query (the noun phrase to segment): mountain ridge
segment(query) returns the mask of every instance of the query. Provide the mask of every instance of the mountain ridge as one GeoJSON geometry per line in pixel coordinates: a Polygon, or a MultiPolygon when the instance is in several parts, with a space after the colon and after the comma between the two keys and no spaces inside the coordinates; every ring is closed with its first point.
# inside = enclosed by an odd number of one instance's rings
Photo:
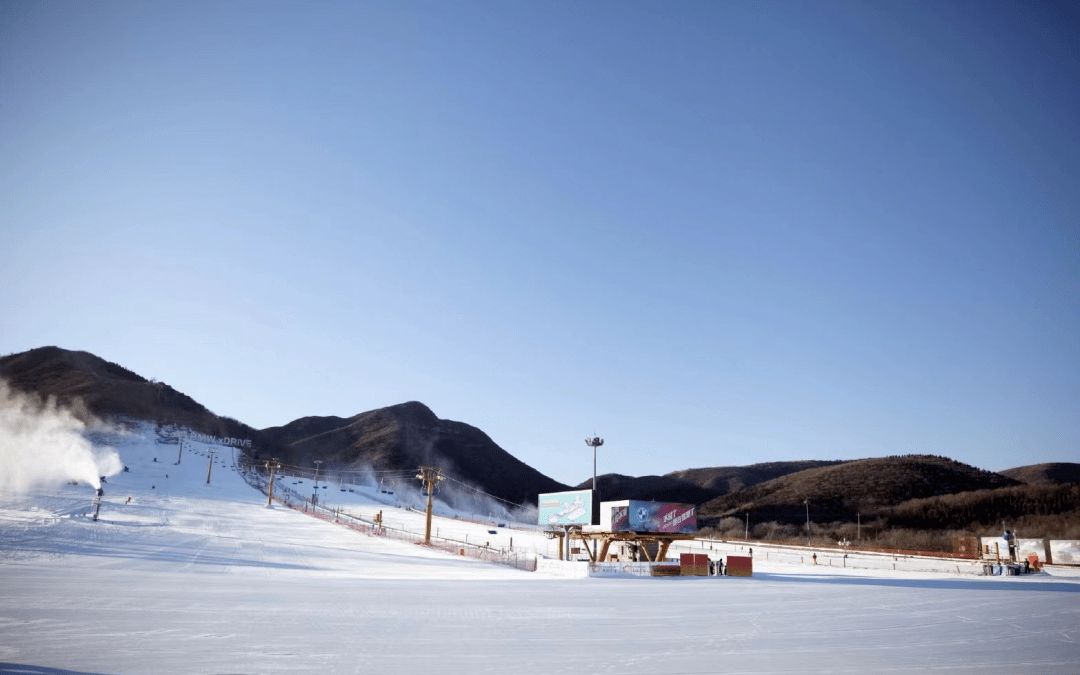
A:
{"type": "MultiPolygon", "coordinates": [[[[90,353],[49,346],[0,357],[0,375],[15,389],[80,405],[90,414],[105,417],[117,416],[183,425],[209,434],[252,438],[255,456],[277,456],[290,463],[309,467],[316,458],[328,463],[323,469],[414,469],[421,464],[438,463],[449,474],[502,499],[517,503],[532,502],[538,493],[569,489],[509,453],[480,429],[463,422],[441,419],[421,401],[409,401],[348,416],[304,416],[278,426],[255,429],[234,419],[216,415],[188,395],[90,353]]],[[[964,498],[954,511],[974,514],[977,499],[994,501],[994,490],[1013,488],[1011,503],[1032,503],[1020,486],[1067,485],[1078,481],[1080,463],[1049,463],[1017,467],[994,473],[939,456],[902,455],[852,460],[802,460],[682,469],[662,475],[634,476],[612,473],[596,477],[602,499],[641,499],[684,502],[698,505],[702,522],[708,523],[749,513],[757,520],[768,518],[796,524],[806,516],[805,499],[810,499],[815,519],[851,520],[857,513],[886,513],[888,508],[910,520],[911,504],[981,490],[988,496],[964,498]]],[[[1058,492],[1045,492],[1045,500],[1061,501],[1058,492]]],[[[577,487],[591,487],[591,478],[577,487]]]]}
{"type": "Polygon", "coordinates": [[[260,430],[265,438],[278,447],[284,458],[292,463],[321,459],[339,468],[367,467],[385,469],[440,463],[445,472],[457,476],[500,498],[519,503],[534,501],[538,493],[564,490],[568,487],[544,475],[500,447],[483,431],[466,423],[438,418],[432,410],[419,401],[410,401],[356,414],[349,418],[308,416],[280,426],[260,430]]]}

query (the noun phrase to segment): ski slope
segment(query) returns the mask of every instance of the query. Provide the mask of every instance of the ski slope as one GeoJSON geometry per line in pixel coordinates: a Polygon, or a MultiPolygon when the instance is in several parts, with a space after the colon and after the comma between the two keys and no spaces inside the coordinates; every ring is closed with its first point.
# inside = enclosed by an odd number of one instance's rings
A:
{"type": "MultiPolygon", "coordinates": [[[[193,443],[176,466],[177,445],[159,445],[150,429],[116,443],[128,471],[109,479],[99,523],[87,518],[92,492],[87,486],[55,486],[22,495],[0,495],[0,670],[21,672],[174,673],[235,672],[266,673],[502,673],[595,672],[732,673],[997,672],[1080,673],[1080,578],[981,578],[964,574],[813,567],[789,560],[757,561],[754,578],[559,579],[453,555],[390,538],[368,536],[281,506],[266,509],[266,497],[248,486],[233,467],[231,451],[220,449],[207,486],[208,447],[193,443]]],[[[499,547],[529,547],[542,553],[551,545],[537,530],[448,517],[435,519],[439,533],[499,547]]],[[[367,517],[382,509],[385,521],[422,528],[422,514],[396,507],[394,499],[369,490],[332,488],[323,499],[367,517]]]]}

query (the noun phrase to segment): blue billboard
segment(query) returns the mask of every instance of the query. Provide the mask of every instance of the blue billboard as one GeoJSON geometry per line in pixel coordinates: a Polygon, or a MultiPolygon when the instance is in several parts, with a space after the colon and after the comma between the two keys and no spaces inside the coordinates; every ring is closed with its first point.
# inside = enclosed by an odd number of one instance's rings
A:
{"type": "Polygon", "coordinates": [[[649,532],[654,533],[696,533],[697,527],[695,509],[694,505],[659,502],[649,502],[630,499],[626,505],[611,506],[611,531],[649,532]]]}
{"type": "Polygon", "coordinates": [[[538,524],[546,526],[581,525],[592,524],[592,489],[552,493],[538,494],[538,524]]]}

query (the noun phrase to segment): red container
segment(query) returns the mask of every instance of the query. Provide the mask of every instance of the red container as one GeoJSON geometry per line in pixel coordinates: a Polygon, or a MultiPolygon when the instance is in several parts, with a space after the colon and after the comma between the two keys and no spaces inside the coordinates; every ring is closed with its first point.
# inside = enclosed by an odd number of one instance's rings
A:
{"type": "Polygon", "coordinates": [[[752,576],[752,558],[747,556],[728,556],[726,560],[726,572],[728,576],[737,576],[748,577],[752,576]]]}
{"type": "Polygon", "coordinates": [[[707,554],[682,553],[680,556],[680,568],[682,576],[708,576],[708,566],[709,560],[707,554]]]}

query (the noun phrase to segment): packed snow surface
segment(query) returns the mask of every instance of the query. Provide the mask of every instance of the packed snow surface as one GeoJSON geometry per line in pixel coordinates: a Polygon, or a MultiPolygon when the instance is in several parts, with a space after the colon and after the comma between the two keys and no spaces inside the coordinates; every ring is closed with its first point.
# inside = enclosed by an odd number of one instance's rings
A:
{"type": "MultiPolygon", "coordinates": [[[[0,494],[0,671],[127,673],[279,672],[466,673],[864,673],[869,672],[1080,673],[1080,578],[1042,575],[983,578],[942,567],[941,573],[812,566],[797,554],[765,556],[756,551],[754,577],[561,579],[449,554],[392,538],[371,536],[279,506],[266,508],[266,497],[247,485],[234,468],[231,450],[219,448],[207,486],[208,447],[194,442],[176,466],[177,446],[157,444],[151,429],[112,442],[130,470],[108,479],[99,523],[88,517],[93,492],[88,485],[59,485],[20,494],[0,494]]],[[[439,533],[492,547],[555,553],[537,529],[437,517],[439,533]]],[[[396,506],[376,491],[332,489],[324,497],[367,519],[380,509],[388,523],[420,524],[422,515],[396,506]]]]}

